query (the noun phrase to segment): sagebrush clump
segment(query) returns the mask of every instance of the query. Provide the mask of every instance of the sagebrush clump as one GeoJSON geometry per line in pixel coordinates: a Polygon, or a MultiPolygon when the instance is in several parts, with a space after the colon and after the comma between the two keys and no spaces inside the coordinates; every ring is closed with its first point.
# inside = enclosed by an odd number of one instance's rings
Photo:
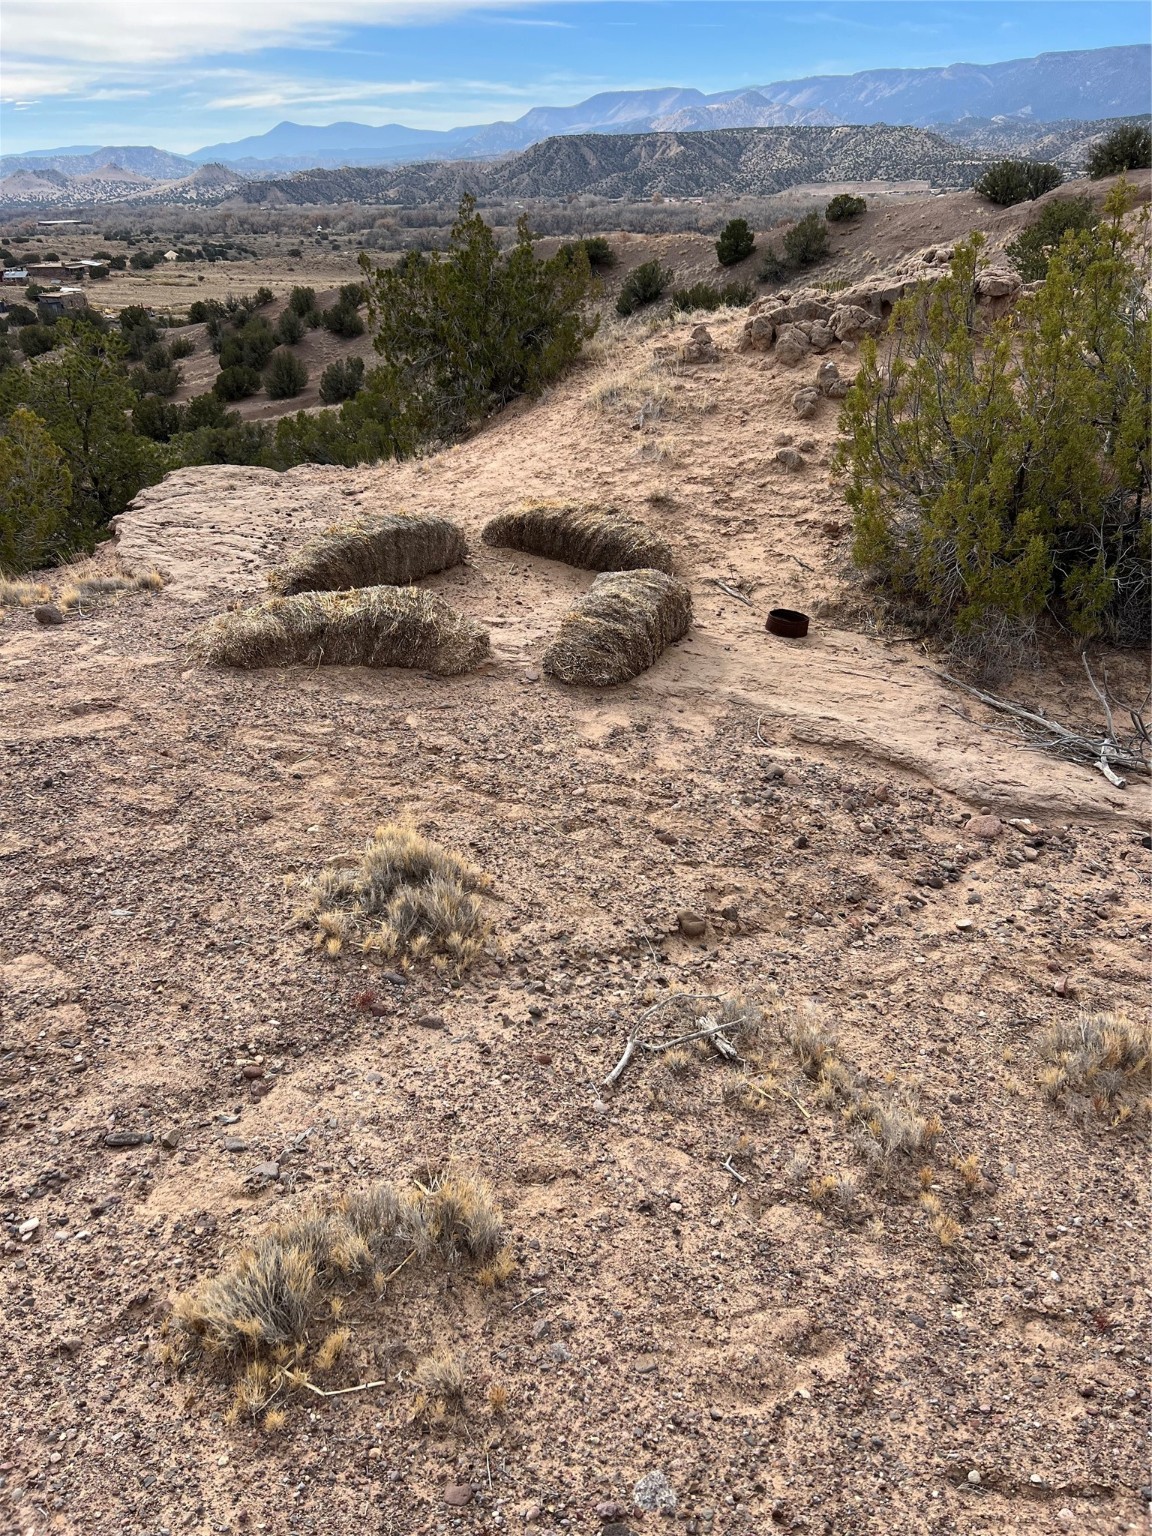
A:
{"type": "Polygon", "coordinates": [[[1135,1022],[1122,1013],[1084,1013],[1077,1019],[1055,1023],[1041,1040],[1041,1052],[1048,1065],[1040,1072],[1040,1085],[1048,1098],[1079,1120],[1093,1113],[1109,1119],[1114,1126],[1123,1123],[1139,1110],[1147,1114],[1152,1103],[1152,1031],[1146,1023],[1135,1022]]]}
{"type": "Polygon", "coordinates": [[[463,972],[481,956],[492,925],[481,896],[492,887],[489,876],[404,823],[389,823],[378,828],[353,866],[327,869],[308,886],[298,917],[314,928],[316,946],[331,958],[339,954],[347,942],[357,941],[365,954],[404,966],[427,958],[435,969],[463,972]]]}
{"type": "Polygon", "coordinates": [[[635,267],[626,277],[617,300],[616,309],[621,316],[628,316],[660,299],[673,279],[674,273],[672,269],[661,264],[657,258],[635,267]]]}
{"type": "Polygon", "coordinates": [[[1063,174],[1057,165],[1029,160],[1003,159],[988,167],[973,185],[973,191],[1000,206],[1009,206],[1025,201],[1033,200],[1060,185],[1063,180],[1063,174]]]}

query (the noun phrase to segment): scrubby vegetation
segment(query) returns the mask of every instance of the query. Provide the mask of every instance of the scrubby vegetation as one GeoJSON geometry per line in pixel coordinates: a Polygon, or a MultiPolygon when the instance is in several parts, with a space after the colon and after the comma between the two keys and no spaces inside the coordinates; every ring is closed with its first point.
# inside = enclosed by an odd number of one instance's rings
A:
{"type": "Polygon", "coordinates": [[[753,296],[752,284],[745,282],[735,281],[719,286],[701,281],[684,288],[674,290],[672,298],[672,310],[687,312],[701,310],[714,311],[722,307],[737,307],[748,304],[753,296]]]}
{"type": "Polygon", "coordinates": [[[1033,200],[1060,185],[1065,178],[1057,165],[1029,160],[1004,159],[990,166],[973,184],[973,191],[999,206],[1010,206],[1025,201],[1033,200]]]}
{"type": "Polygon", "coordinates": [[[334,405],[354,398],[363,386],[365,374],[365,365],[362,357],[340,359],[327,366],[321,376],[319,387],[320,398],[325,404],[334,405]]]}
{"type": "Polygon", "coordinates": [[[813,211],[797,221],[781,238],[781,252],[770,246],[764,252],[758,274],[760,281],[775,282],[784,280],[792,272],[817,264],[829,254],[830,242],[827,224],[819,214],[813,211]]]}
{"type": "Polygon", "coordinates": [[[673,271],[655,259],[638,266],[626,277],[617,300],[617,312],[623,316],[631,315],[640,309],[660,299],[673,279],[673,271]]]}
{"type": "Polygon", "coordinates": [[[894,348],[885,367],[873,341],[863,343],[861,371],[845,407],[846,444],[839,456],[855,521],[855,559],[888,595],[989,664],[1027,642],[1046,613],[1078,635],[1134,644],[1148,635],[1150,589],[1149,309],[1134,234],[1123,225],[1130,198],[1121,187],[1106,204],[1106,218],[1093,229],[1069,233],[1049,259],[1047,282],[1007,317],[978,332],[974,294],[984,240],[977,234],[957,247],[949,276],[899,302],[893,315],[894,348]]]}
{"type": "Polygon", "coordinates": [[[1145,122],[1119,125],[1092,147],[1088,157],[1086,169],[1090,178],[1097,179],[1131,170],[1152,167],[1152,128],[1145,122]]]}
{"type": "Polygon", "coordinates": [[[306,387],[309,377],[308,371],[304,363],[286,348],[282,347],[272,353],[263,376],[263,383],[269,398],[275,400],[295,397],[306,387]]]}
{"type": "Polygon", "coordinates": [[[1046,278],[1051,253],[1059,247],[1065,235],[1071,232],[1082,232],[1092,229],[1099,220],[1090,198],[1085,197],[1059,198],[1045,205],[1037,219],[1005,247],[1005,253],[1025,281],[1036,281],[1046,278]]]}
{"type": "MultiPolygon", "coordinates": [[[[260,1421],[269,1432],[284,1427],[283,1403],[298,1394],[326,1395],[313,1379],[329,1377],[354,1342],[353,1328],[342,1321],[349,1296],[366,1289],[380,1297],[405,1267],[470,1267],[479,1283],[486,1273],[502,1284],[515,1269],[492,1191],[484,1179],[451,1166],[423,1173],[405,1187],[380,1182],[271,1226],[219,1273],[177,1298],[160,1352],[163,1362],[178,1371],[196,1362],[216,1369],[233,1382],[233,1400],[225,1419],[231,1424],[260,1421]]],[[[462,1407],[465,1381],[459,1366],[440,1354],[418,1364],[413,1375],[425,1399],[440,1398],[449,1409],[462,1407]]]]}
{"type": "Polygon", "coordinates": [[[867,199],[847,193],[842,193],[830,200],[826,207],[824,217],[829,222],[839,222],[858,217],[867,210],[867,199]]]}
{"type": "Polygon", "coordinates": [[[716,244],[717,259],[720,265],[726,266],[735,264],[751,255],[755,249],[755,237],[746,220],[738,217],[730,220],[724,227],[716,244]]]}
{"type": "Polygon", "coordinates": [[[593,273],[608,270],[617,264],[617,256],[609,241],[604,236],[592,236],[573,242],[565,242],[558,248],[557,255],[569,261],[577,260],[581,251],[593,273]]]}

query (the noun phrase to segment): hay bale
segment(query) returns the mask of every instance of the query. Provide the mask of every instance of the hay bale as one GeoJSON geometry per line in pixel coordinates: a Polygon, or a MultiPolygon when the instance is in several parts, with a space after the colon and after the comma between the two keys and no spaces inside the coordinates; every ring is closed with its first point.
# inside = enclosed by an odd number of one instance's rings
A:
{"type": "Polygon", "coordinates": [[[654,568],[601,574],[575,609],[563,619],[558,635],[543,657],[544,670],[565,683],[608,687],[632,679],[653,665],[666,646],[682,638],[690,627],[692,615],[691,591],[686,584],[654,568]]]}
{"type": "Polygon", "coordinates": [[[198,631],[192,642],[193,653],[202,661],[247,668],[303,664],[418,668],[446,677],[466,672],[490,654],[489,633],[435,594],[421,589],[377,586],[350,591],[304,593],[268,599],[248,609],[223,614],[198,631]]]}
{"type": "Polygon", "coordinates": [[[269,586],[282,596],[311,591],[341,591],[357,587],[386,585],[405,586],[426,575],[455,566],[466,558],[467,548],[463,533],[446,518],[395,513],[329,527],[308,541],[269,576],[269,586]]]}
{"type": "Polygon", "coordinates": [[[673,557],[670,545],[647,525],[612,508],[599,509],[569,504],[533,503],[498,516],[485,526],[481,540],[488,545],[517,549],[595,571],[620,571],[641,568],[673,572],[673,557]]]}

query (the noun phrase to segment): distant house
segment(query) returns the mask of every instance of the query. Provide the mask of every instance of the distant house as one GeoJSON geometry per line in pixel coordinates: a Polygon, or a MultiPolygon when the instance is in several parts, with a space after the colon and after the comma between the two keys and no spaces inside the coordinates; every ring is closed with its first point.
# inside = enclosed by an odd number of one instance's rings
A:
{"type": "Polygon", "coordinates": [[[74,265],[62,262],[30,264],[27,269],[29,278],[37,282],[63,282],[70,278],[82,276],[81,271],[74,265]]]}
{"type": "Polygon", "coordinates": [[[18,268],[3,269],[2,280],[3,284],[26,286],[29,281],[29,273],[27,268],[18,268]]]}
{"type": "Polygon", "coordinates": [[[82,259],[73,264],[76,268],[80,269],[80,276],[95,279],[107,277],[109,272],[109,265],[107,261],[103,261],[91,259],[82,259]]]}
{"type": "Polygon", "coordinates": [[[164,253],[164,260],[167,262],[173,262],[179,260],[179,253],[175,250],[169,250],[164,253]]]}
{"type": "Polygon", "coordinates": [[[54,292],[42,294],[37,301],[39,311],[46,316],[61,316],[82,311],[88,309],[88,299],[81,289],[66,288],[54,292]]]}

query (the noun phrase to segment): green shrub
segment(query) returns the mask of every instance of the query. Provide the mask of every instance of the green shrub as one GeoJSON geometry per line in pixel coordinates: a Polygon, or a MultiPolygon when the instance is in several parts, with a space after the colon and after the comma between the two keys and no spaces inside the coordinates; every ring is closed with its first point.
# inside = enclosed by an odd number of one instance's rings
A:
{"type": "Polygon", "coordinates": [[[188,430],[193,430],[203,427],[220,427],[239,419],[238,414],[226,412],[225,403],[218,394],[211,391],[193,397],[186,406],[188,430]]]}
{"type": "Polygon", "coordinates": [[[1056,165],[1026,160],[1003,159],[988,167],[973,185],[973,191],[1000,206],[1009,206],[1034,199],[1060,185],[1064,176],[1056,165]]]}
{"type": "Polygon", "coordinates": [[[673,291],[672,310],[679,311],[707,310],[713,311],[725,306],[736,307],[749,303],[753,295],[752,284],[745,282],[734,281],[721,286],[701,282],[673,291]]]}
{"type": "Polygon", "coordinates": [[[274,329],[273,334],[275,340],[278,345],[294,345],[302,341],[306,332],[306,326],[300,315],[291,308],[287,308],[282,313],[274,329]]]}
{"type": "Polygon", "coordinates": [[[187,428],[187,413],[185,408],[165,401],[152,394],[144,394],[132,408],[132,422],[137,433],[156,442],[167,442],[173,436],[187,428]]]}
{"type": "Polygon", "coordinates": [[[782,239],[784,259],[790,268],[804,268],[815,264],[828,255],[830,248],[829,236],[826,223],[818,213],[812,211],[786,231],[782,239]]]}
{"type": "Polygon", "coordinates": [[[662,266],[657,258],[635,267],[625,278],[616,306],[617,312],[623,316],[631,315],[639,309],[660,299],[673,279],[673,269],[662,266]]]}
{"type": "Polygon", "coordinates": [[[1091,178],[1098,179],[1133,169],[1152,167],[1152,132],[1147,122],[1120,124],[1091,148],[1087,162],[1087,172],[1091,178]]]}
{"type": "Polygon", "coordinates": [[[122,255],[116,255],[111,260],[109,264],[111,270],[120,271],[125,271],[127,264],[126,258],[122,255]]]}
{"type": "Polygon", "coordinates": [[[762,282],[781,282],[787,277],[789,268],[777,251],[772,247],[767,247],[761,259],[757,274],[758,280],[762,282]]]}
{"type": "Polygon", "coordinates": [[[166,466],[157,448],[133,430],[129,414],[136,401],[125,370],[123,340],[114,334],[104,334],[84,321],[61,320],[56,327],[57,345],[35,368],[9,371],[0,380],[0,419],[22,405],[39,417],[71,472],[73,514],[68,537],[77,548],[93,539],[109,518],[120,513],[143,486],[159,481],[166,466]]]}
{"type": "Polygon", "coordinates": [[[843,192],[831,199],[826,208],[824,217],[829,222],[839,222],[858,217],[867,211],[866,199],[843,192]]]}
{"type": "Polygon", "coordinates": [[[168,344],[168,353],[171,360],[176,361],[193,355],[195,351],[195,343],[190,337],[184,336],[173,337],[168,344]]]}
{"type": "Polygon", "coordinates": [[[292,247],[287,250],[286,255],[290,258],[298,259],[302,258],[302,249],[299,247],[292,247]]]}
{"type": "Polygon", "coordinates": [[[275,301],[275,296],[272,290],[266,286],[260,286],[251,297],[251,308],[256,309],[265,307],[275,301]]]}
{"type": "Polygon", "coordinates": [[[1152,524],[1148,298],[1143,289],[1138,237],[1123,227],[1130,201],[1122,187],[1105,205],[1106,219],[1090,230],[1069,234],[1049,259],[1046,283],[983,333],[973,327],[982,235],[957,246],[949,275],[899,301],[893,313],[891,355],[881,367],[875,342],[864,343],[860,373],[846,400],[842,422],[847,438],[838,458],[854,520],[854,558],[896,602],[941,628],[953,643],[992,663],[1027,641],[1045,611],[1078,635],[1139,644],[1148,634],[1152,524]]]}
{"type": "Polygon", "coordinates": [[[209,324],[219,322],[225,312],[224,306],[219,300],[194,300],[189,307],[188,318],[190,323],[204,323],[209,324]]]}
{"type": "Polygon", "coordinates": [[[296,397],[307,384],[309,376],[307,368],[299,358],[286,349],[279,349],[272,354],[264,373],[264,385],[270,399],[282,399],[296,397]]]}
{"type": "Polygon", "coordinates": [[[48,564],[66,547],[71,529],[72,477],[62,453],[58,450],[41,419],[25,408],[19,406],[5,419],[0,435],[0,573],[12,576],[48,564]]]}
{"type": "Polygon", "coordinates": [[[121,310],[119,317],[119,328],[125,344],[126,354],[130,359],[137,360],[142,359],[149,348],[159,342],[159,330],[151,315],[143,306],[131,305],[121,310]]]}
{"type": "Polygon", "coordinates": [[[150,394],[164,398],[169,398],[176,393],[182,382],[182,371],[175,366],[167,365],[160,367],[148,367],[133,369],[129,377],[132,388],[140,395],[150,394]]]}
{"type": "Polygon", "coordinates": [[[1005,247],[1005,253],[1024,281],[1042,280],[1046,277],[1051,253],[1059,246],[1066,233],[1090,230],[1099,220],[1089,197],[1062,198],[1046,203],[1035,221],[1005,247]]]}
{"type": "Polygon", "coordinates": [[[157,266],[164,258],[163,252],[158,249],[153,251],[147,252],[140,250],[134,251],[129,258],[128,265],[135,270],[150,270],[157,266]]]}
{"type": "Polygon", "coordinates": [[[26,359],[40,356],[52,350],[56,344],[55,327],[48,325],[36,323],[22,327],[18,330],[17,342],[26,359]]]}
{"type": "Polygon", "coordinates": [[[745,259],[755,251],[755,237],[746,220],[742,218],[733,218],[724,227],[716,244],[718,263],[727,267],[745,259]]]}
{"type": "Polygon", "coordinates": [[[326,404],[333,405],[354,398],[363,385],[365,370],[364,359],[357,357],[338,360],[329,365],[322,373],[319,386],[320,399],[326,404]]]}
{"type": "Polygon", "coordinates": [[[317,311],[316,293],[314,288],[305,286],[294,286],[290,293],[288,301],[288,309],[305,320],[317,311]]]}
{"type": "Polygon", "coordinates": [[[241,364],[235,364],[221,369],[213,384],[213,392],[221,400],[230,402],[248,397],[258,392],[262,384],[261,374],[254,369],[241,364]]]}
{"type": "Polygon", "coordinates": [[[580,243],[591,269],[597,271],[610,269],[617,264],[617,256],[608,239],[602,236],[585,237],[580,243]]]}
{"type": "Polygon", "coordinates": [[[21,326],[35,324],[37,320],[36,312],[28,306],[16,303],[9,306],[7,313],[9,322],[15,326],[21,326]]]}
{"type": "Polygon", "coordinates": [[[371,278],[370,302],[382,366],[373,370],[371,386],[341,408],[341,417],[364,424],[370,439],[377,440],[376,422],[395,443],[418,437],[448,439],[518,395],[539,393],[573,362],[595,327],[580,311],[592,283],[586,260],[538,259],[525,218],[519,221],[515,245],[502,253],[490,227],[476,214],[474,199],[464,198],[447,249],[405,269],[371,268],[363,255],[360,265],[371,278]]]}
{"type": "Polygon", "coordinates": [[[354,305],[341,300],[321,315],[322,321],[326,329],[336,336],[349,339],[362,335],[366,329],[365,324],[354,305]]]}
{"type": "Polygon", "coordinates": [[[258,372],[266,365],[276,345],[272,329],[263,316],[251,316],[236,330],[225,332],[221,335],[219,356],[222,369],[239,367],[258,372]]]}

